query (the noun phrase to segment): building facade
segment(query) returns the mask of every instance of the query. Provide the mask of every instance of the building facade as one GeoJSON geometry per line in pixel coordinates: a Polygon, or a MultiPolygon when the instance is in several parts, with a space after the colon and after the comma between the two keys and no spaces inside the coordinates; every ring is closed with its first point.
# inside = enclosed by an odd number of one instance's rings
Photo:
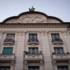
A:
{"type": "Polygon", "coordinates": [[[58,18],[57,17],[49,16],[44,13],[39,11],[35,11],[34,9],[29,9],[29,11],[25,12],[22,13],[17,16],[15,16],[8,18],[2,22],[0,24],[0,70],[70,70],[70,24],[69,24],[70,22],[64,22],[58,18]]]}

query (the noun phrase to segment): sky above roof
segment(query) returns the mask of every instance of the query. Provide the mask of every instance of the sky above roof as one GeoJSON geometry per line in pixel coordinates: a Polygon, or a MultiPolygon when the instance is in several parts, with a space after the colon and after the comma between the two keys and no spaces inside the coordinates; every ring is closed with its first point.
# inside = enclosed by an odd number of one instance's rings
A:
{"type": "Polygon", "coordinates": [[[65,22],[70,22],[70,0],[0,0],[0,22],[1,22],[7,18],[12,16],[16,16],[21,13],[29,10],[30,7],[31,9],[32,5],[34,7],[36,11],[40,11],[48,15],[49,16],[54,16],[59,18],[65,22]]]}

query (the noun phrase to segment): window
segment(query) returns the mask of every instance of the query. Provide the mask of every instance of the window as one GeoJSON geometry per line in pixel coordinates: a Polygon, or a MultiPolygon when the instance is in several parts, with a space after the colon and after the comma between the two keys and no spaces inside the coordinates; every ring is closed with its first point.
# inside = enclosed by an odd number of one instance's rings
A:
{"type": "Polygon", "coordinates": [[[38,54],[38,47],[29,47],[28,50],[29,48],[29,53],[34,54],[38,54]]]}
{"type": "Polygon", "coordinates": [[[4,41],[4,44],[7,45],[14,45],[15,41],[15,34],[13,33],[7,33],[6,37],[4,41]]]}
{"type": "Polygon", "coordinates": [[[13,47],[4,47],[3,50],[3,55],[12,55],[13,53],[13,47]]]}
{"type": "Polygon", "coordinates": [[[59,33],[52,33],[51,35],[52,39],[52,43],[55,45],[58,44],[63,44],[63,41],[60,37],[59,33]]]}
{"type": "Polygon", "coordinates": [[[0,66],[0,70],[10,70],[10,66],[0,66]]]}
{"type": "Polygon", "coordinates": [[[40,70],[40,67],[38,66],[28,66],[28,70],[40,70]]]}
{"type": "Polygon", "coordinates": [[[28,42],[38,42],[37,33],[29,33],[29,38],[28,42]]]}
{"type": "Polygon", "coordinates": [[[13,33],[7,33],[6,38],[12,38],[12,40],[15,36],[15,34],[13,33]]]}
{"type": "Polygon", "coordinates": [[[57,66],[57,70],[68,70],[68,66],[66,65],[60,65],[62,66],[57,66]]]}
{"type": "Polygon", "coordinates": [[[59,33],[52,33],[51,36],[52,37],[52,41],[57,40],[61,39],[60,38],[60,37],[59,33]]]}
{"type": "Polygon", "coordinates": [[[54,53],[57,54],[64,54],[64,51],[63,47],[54,47],[54,53]]]}

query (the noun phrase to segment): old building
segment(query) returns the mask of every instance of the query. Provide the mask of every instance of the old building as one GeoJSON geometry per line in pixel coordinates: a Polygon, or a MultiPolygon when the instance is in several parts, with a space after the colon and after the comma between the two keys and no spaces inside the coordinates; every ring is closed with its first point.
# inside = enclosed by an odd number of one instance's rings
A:
{"type": "Polygon", "coordinates": [[[58,18],[53,16],[49,16],[44,13],[39,11],[35,11],[33,7],[32,9],[29,9],[29,11],[25,12],[22,13],[17,16],[10,17],[5,20],[4,21],[0,23],[0,70],[70,70],[70,24],[69,24],[70,22],[64,22],[58,18]]]}

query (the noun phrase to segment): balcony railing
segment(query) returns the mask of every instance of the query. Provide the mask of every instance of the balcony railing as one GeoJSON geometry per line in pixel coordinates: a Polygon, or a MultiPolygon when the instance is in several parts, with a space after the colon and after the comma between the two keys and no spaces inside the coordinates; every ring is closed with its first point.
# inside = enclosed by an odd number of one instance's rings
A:
{"type": "Polygon", "coordinates": [[[61,39],[53,39],[52,42],[54,45],[59,44],[63,44],[63,40],[61,39]]]}
{"type": "Polygon", "coordinates": [[[25,51],[24,52],[24,56],[25,60],[43,60],[43,55],[41,51],[37,52],[38,53],[33,53],[25,51]]]}
{"type": "Polygon", "coordinates": [[[39,41],[38,40],[34,40],[34,41],[29,39],[28,42],[29,45],[35,44],[36,45],[40,44],[39,43],[39,41]]]}
{"type": "Polygon", "coordinates": [[[52,56],[54,60],[70,60],[70,53],[68,51],[67,53],[59,54],[53,53],[52,56]]]}
{"type": "Polygon", "coordinates": [[[13,39],[5,39],[4,41],[4,45],[14,45],[15,44],[15,40],[13,39]]]}
{"type": "Polygon", "coordinates": [[[8,55],[0,54],[0,61],[15,61],[15,54],[8,55]]]}

